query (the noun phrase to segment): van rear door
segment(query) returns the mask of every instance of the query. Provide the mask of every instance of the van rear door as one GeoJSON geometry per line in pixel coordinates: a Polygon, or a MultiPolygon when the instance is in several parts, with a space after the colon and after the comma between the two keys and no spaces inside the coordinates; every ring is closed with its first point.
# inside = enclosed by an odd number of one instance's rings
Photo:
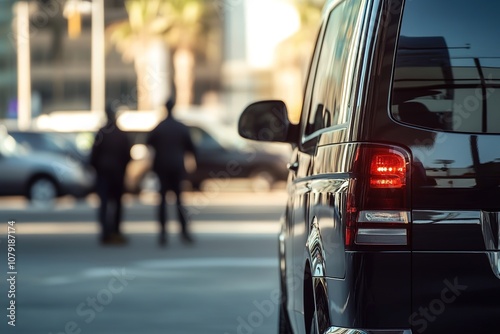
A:
{"type": "Polygon", "coordinates": [[[393,117],[406,130],[404,145],[410,147],[412,155],[412,312],[409,317],[409,323],[414,333],[455,333],[498,332],[500,327],[500,271],[499,265],[500,175],[500,45],[498,41],[500,29],[496,14],[500,12],[500,3],[487,0],[470,1],[456,0],[405,1],[393,76],[391,112],[393,117]]]}

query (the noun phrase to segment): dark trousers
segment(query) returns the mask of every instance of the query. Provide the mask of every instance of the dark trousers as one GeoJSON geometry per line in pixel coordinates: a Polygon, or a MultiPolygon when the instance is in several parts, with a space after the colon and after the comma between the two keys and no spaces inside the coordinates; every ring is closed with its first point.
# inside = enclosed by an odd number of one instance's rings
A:
{"type": "Polygon", "coordinates": [[[101,228],[101,234],[103,239],[108,238],[113,234],[120,234],[120,227],[122,216],[122,205],[121,201],[123,193],[123,178],[118,175],[110,175],[98,174],[97,177],[96,190],[100,200],[100,205],[98,211],[98,217],[101,228]]]}
{"type": "Polygon", "coordinates": [[[174,191],[176,198],[176,206],[178,219],[181,226],[182,232],[185,236],[188,232],[187,227],[188,222],[186,210],[184,208],[182,202],[182,194],[181,183],[184,178],[184,173],[175,172],[171,172],[167,173],[157,173],[160,181],[160,192],[159,190],[160,199],[158,215],[160,226],[160,230],[161,234],[165,234],[166,230],[167,214],[167,208],[166,195],[169,190],[174,191]]]}

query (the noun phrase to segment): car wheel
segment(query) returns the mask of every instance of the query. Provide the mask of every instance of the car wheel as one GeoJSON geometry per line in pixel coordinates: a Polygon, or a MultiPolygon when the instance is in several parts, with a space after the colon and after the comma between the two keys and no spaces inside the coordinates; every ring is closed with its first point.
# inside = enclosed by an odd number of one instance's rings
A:
{"type": "Polygon", "coordinates": [[[53,180],[48,177],[40,177],[31,182],[28,191],[28,197],[31,202],[36,205],[43,206],[48,206],[52,205],[57,197],[58,193],[57,186],[53,180]]]}
{"type": "Polygon", "coordinates": [[[251,188],[254,192],[263,192],[272,190],[275,180],[275,179],[274,175],[270,172],[266,170],[260,170],[251,174],[250,180],[250,184],[251,188]]]}

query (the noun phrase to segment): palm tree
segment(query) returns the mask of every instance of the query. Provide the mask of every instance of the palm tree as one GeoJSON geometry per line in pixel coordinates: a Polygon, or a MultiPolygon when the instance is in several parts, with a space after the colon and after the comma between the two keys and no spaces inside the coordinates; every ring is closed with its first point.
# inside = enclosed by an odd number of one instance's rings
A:
{"type": "MultiPolygon", "coordinates": [[[[137,79],[138,110],[149,110],[163,105],[164,101],[173,94],[173,73],[174,63],[183,64],[172,60],[179,54],[183,55],[184,59],[195,59],[192,55],[197,41],[202,31],[200,21],[205,12],[204,8],[206,3],[202,0],[125,0],[125,7],[128,14],[128,19],[111,25],[107,28],[107,35],[110,41],[122,55],[124,60],[134,63],[137,79]]],[[[194,65],[192,63],[189,69],[176,70],[177,72],[189,77],[194,65]]],[[[182,95],[186,89],[192,91],[192,82],[190,87],[178,87],[177,95],[182,95]]]]}

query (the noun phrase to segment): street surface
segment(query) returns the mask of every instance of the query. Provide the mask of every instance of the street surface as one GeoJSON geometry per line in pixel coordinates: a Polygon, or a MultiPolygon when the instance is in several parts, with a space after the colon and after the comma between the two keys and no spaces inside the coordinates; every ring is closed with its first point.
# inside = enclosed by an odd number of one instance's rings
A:
{"type": "Polygon", "coordinates": [[[52,208],[32,207],[20,198],[0,199],[0,273],[3,278],[0,284],[1,333],[45,334],[74,333],[108,334],[201,333],[240,334],[275,333],[277,329],[278,268],[277,247],[278,220],[284,208],[286,197],[284,191],[264,193],[233,192],[186,193],[185,202],[192,219],[192,231],[197,243],[184,246],[179,237],[176,221],[169,222],[170,233],[167,248],[158,246],[155,195],[146,195],[136,198],[129,196],[125,199],[124,231],[130,242],[124,246],[102,246],[97,242],[98,227],[95,221],[96,197],[90,196],[86,201],[76,202],[70,199],[62,199],[52,208]],[[13,276],[8,274],[8,234],[15,235],[15,281],[6,281],[13,276]],[[9,305],[15,301],[15,327],[9,325],[9,305]],[[8,233],[9,221],[15,221],[13,228],[8,233]],[[9,295],[13,288],[15,296],[9,295]]]}

